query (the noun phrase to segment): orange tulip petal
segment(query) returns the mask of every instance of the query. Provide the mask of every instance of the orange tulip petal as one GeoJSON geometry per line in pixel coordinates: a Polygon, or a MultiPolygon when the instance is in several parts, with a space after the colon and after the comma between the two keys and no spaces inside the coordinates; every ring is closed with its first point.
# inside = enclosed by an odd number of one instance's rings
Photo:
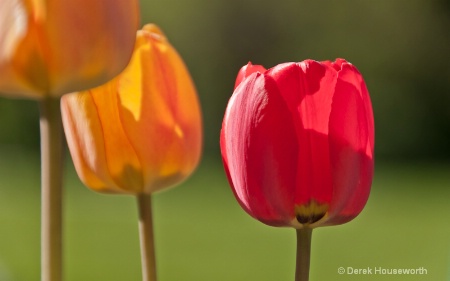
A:
{"type": "Polygon", "coordinates": [[[184,63],[157,27],[153,25],[146,25],[138,35],[135,54],[129,66],[122,74],[119,93],[122,105],[120,115],[126,132],[134,148],[141,159],[147,192],[152,192],[179,182],[192,172],[198,162],[201,148],[201,121],[200,110],[195,89],[184,63]]]}
{"type": "Polygon", "coordinates": [[[67,141],[76,170],[80,178],[84,184],[96,190],[109,191],[113,191],[119,189],[111,178],[107,167],[104,143],[104,138],[101,127],[102,128],[93,99],[90,94],[70,94],[62,97],[61,104],[63,122],[67,141]]]}
{"type": "MultiPolygon", "coordinates": [[[[133,147],[130,142],[129,136],[127,136],[122,125],[122,121],[119,115],[120,102],[117,95],[117,80],[114,80],[102,86],[86,92],[92,96],[93,102],[96,109],[102,127],[100,128],[103,135],[103,139],[107,166],[111,177],[117,185],[124,191],[135,193],[141,192],[143,188],[143,183],[142,170],[140,162],[133,147]]],[[[92,134],[99,133],[93,130],[92,134]]]]}
{"type": "Polygon", "coordinates": [[[138,0],[118,0],[113,2],[106,0],[91,1],[87,0],[70,0],[66,1],[52,0],[5,0],[0,2],[0,91],[5,94],[18,97],[38,98],[46,96],[60,96],[66,93],[88,89],[104,83],[111,79],[123,70],[127,64],[131,55],[135,40],[135,35],[139,22],[138,0]]]}

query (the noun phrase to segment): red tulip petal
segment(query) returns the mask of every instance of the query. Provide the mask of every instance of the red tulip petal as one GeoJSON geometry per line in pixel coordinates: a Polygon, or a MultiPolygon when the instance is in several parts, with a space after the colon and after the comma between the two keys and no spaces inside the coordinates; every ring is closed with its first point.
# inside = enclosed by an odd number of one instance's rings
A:
{"type": "Polygon", "coordinates": [[[263,66],[259,65],[253,65],[250,61],[249,63],[241,68],[238,73],[234,88],[236,89],[237,87],[242,81],[253,73],[256,72],[264,73],[266,70],[263,66]]]}
{"type": "Polygon", "coordinates": [[[267,224],[275,226],[290,225],[290,221],[294,218],[293,194],[295,193],[295,182],[296,178],[298,146],[292,117],[275,84],[271,79],[266,79],[263,75],[256,73],[247,78],[236,89],[229,103],[224,120],[221,137],[223,159],[236,197],[241,205],[250,215],[267,224]]]}
{"type": "Polygon", "coordinates": [[[333,99],[332,110],[330,116],[330,131],[329,135],[330,143],[330,154],[332,166],[334,186],[333,199],[330,207],[328,224],[337,224],[346,222],[357,216],[363,208],[368,198],[373,174],[373,151],[371,148],[373,144],[373,120],[370,103],[367,93],[363,93],[361,89],[361,83],[362,79],[359,73],[349,64],[342,64],[342,68],[339,73],[339,77],[333,99]]]}
{"type": "Polygon", "coordinates": [[[374,154],[374,142],[375,144],[374,135],[374,117],[373,110],[368,90],[362,76],[358,70],[350,63],[342,64],[342,70],[339,74],[340,79],[349,83],[353,85],[358,89],[362,99],[366,114],[365,115],[367,122],[369,138],[369,142],[366,148],[366,153],[369,157],[373,158],[374,154]]]}
{"type": "Polygon", "coordinates": [[[312,199],[321,204],[329,203],[332,195],[332,178],[327,139],[329,116],[331,109],[331,102],[337,75],[333,69],[311,60],[299,63],[291,63],[281,64],[269,70],[267,74],[274,78],[283,97],[290,108],[295,125],[298,140],[298,171],[295,205],[301,205],[308,204],[312,199]]]}

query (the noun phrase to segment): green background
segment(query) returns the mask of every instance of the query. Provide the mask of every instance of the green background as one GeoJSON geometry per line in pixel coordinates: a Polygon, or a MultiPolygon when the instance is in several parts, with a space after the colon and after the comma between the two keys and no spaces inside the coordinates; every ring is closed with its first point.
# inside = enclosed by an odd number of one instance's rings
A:
{"type": "MultiPolygon", "coordinates": [[[[450,212],[450,187],[449,165],[411,164],[398,166],[381,162],[377,167],[371,196],[363,212],[352,222],[339,226],[319,228],[313,231],[311,270],[311,280],[363,280],[450,281],[450,226],[448,219],[450,212]],[[381,275],[340,275],[336,272],[340,266],[358,268],[427,268],[428,275],[385,276],[381,275]]],[[[295,255],[295,230],[288,228],[275,228],[267,226],[253,219],[242,210],[234,198],[220,165],[205,159],[195,174],[183,184],[173,189],[154,195],[154,221],[159,280],[194,281],[241,281],[256,280],[260,281],[293,280],[295,255]]],[[[81,185],[69,162],[65,190],[65,276],[67,281],[109,281],[140,280],[140,262],[137,220],[137,210],[134,198],[130,196],[96,194],[81,185]]],[[[39,281],[39,158],[22,151],[0,151],[4,157],[0,161],[0,183],[8,188],[0,188],[0,281],[39,281]]]]}
{"type": "MultiPolygon", "coordinates": [[[[295,234],[292,229],[269,227],[249,217],[237,204],[227,183],[220,161],[218,138],[224,110],[232,91],[237,70],[249,61],[269,67],[288,61],[301,61],[308,58],[326,60],[344,57],[358,67],[366,81],[372,98],[376,124],[376,172],[371,196],[365,209],[355,220],[342,226],[319,228],[313,234],[311,280],[423,280],[450,281],[450,51],[450,6],[447,0],[308,1],[224,0],[196,0],[184,1],[167,0],[163,1],[142,1],[142,23],[155,22],[161,27],[187,63],[197,87],[203,110],[205,132],[204,159],[195,174],[180,186],[154,196],[156,245],[160,280],[244,280],[294,280],[295,234]],[[358,268],[427,268],[428,275],[385,276],[377,275],[339,275],[337,271],[340,266],[358,268]]],[[[33,101],[0,99],[0,281],[39,281],[40,192],[39,187],[39,133],[37,104],[33,101]]],[[[140,270],[136,209],[134,198],[127,196],[102,195],[87,190],[79,181],[67,156],[65,187],[65,275],[67,281],[140,280],[140,270]]]]}

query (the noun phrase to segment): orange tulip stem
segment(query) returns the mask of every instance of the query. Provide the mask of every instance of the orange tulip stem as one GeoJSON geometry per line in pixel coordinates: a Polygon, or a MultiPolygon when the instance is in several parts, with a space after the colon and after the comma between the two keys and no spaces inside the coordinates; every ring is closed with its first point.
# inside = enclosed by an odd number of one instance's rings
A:
{"type": "Polygon", "coordinates": [[[295,281],[309,281],[310,258],[311,248],[312,228],[304,228],[296,230],[297,236],[297,253],[296,268],[295,281]]]}
{"type": "Polygon", "coordinates": [[[155,250],[153,229],[152,210],[151,195],[145,194],[139,194],[137,196],[139,215],[139,227],[140,241],[141,253],[142,275],[143,281],[157,281],[156,267],[156,263],[155,250]]]}
{"type": "Polygon", "coordinates": [[[41,281],[58,281],[62,280],[62,176],[63,140],[59,98],[46,98],[40,101],[40,122],[41,144],[41,246],[41,281]]]}

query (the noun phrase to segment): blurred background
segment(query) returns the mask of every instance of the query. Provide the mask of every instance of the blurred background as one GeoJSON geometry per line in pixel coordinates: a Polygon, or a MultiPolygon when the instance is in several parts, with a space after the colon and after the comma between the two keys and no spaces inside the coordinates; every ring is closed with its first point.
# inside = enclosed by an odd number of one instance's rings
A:
{"type": "MultiPolygon", "coordinates": [[[[427,276],[409,275],[396,280],[450,280],[450,205],[450,9],[450,2],[446,0],[375,1],[361,0],[322,1],[286,0],[227,0],[153,1],[141,0],[142,23],[157,22],[184,59],[196,84],[202,105],[205,132],[203,161],[195,174],[178,188],[155,195],[155,222],[160,280],[293,280],[295,234],[292,229],[274,229],[253,220],[239,208],[229,188],[220,163],[219,134],[223,116],[238,70],[249,61],[269,68],[279,63],[306,59],[331,60],[341,57],[353,63],[363,75],[372,98],[376,128],[376,171],[372,194],[365,210],[354,222],[341,226],[315,230],[313,241],[312,280],[394,280],[391,276],[363,276],[337,275],[337,268],[341,266],[364,267],[410,268],[425,267],[429,271],[427,276]]],[[[37,104],[31,101],[0,98],[0,281],[20,281],[39,280],[39,125],[37,104]]],[[[105,196],[90,192],[79,182],[67,155],[66,200],[66,280],[140,280],[140,271],[135,203],[131,197],[105,196]]]]}
{"type": "MultiPolygon", "coordinates": [[[[269,68],[279,63],[306,59],[329,60],[342,57],[356,65],[365,78],[373,101],[376,123],[376,151],[378,160],[450,160],[450,2],[445,0],[377,1],[322,1],[280,0],[274,6],[273,1],[259,0],[232,0],[222,1],[192,0],[185,2],[170,0],[160,1],[142,0],[142,24],[152,22],[159,24],[186,62],[196,83],[203,108],[205,132],[205,154],[219,158],[219,147],[218,136],[225,107],[232,92],[237,71],[249,61],[269,68]]],[[[4,99],[0,98],[0,144],[4,146],[17,146],[39,150],[38,111],[35,102],[4,99]]]]}

